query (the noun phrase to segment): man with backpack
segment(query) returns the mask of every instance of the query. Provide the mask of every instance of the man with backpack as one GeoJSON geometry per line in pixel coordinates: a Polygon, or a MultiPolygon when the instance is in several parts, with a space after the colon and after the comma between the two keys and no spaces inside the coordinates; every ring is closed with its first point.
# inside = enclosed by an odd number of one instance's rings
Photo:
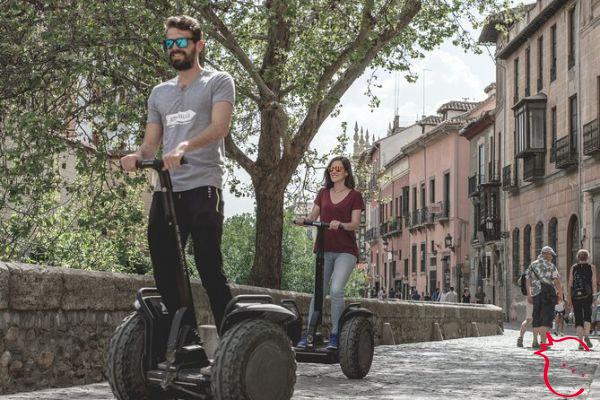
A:
{"type": "MultiPolygon", "coordinates": [[[[519,336],[517,340],[517,347],[523,347],[523,339],[524,335],[527,330],[528,326],[532,323],[533,304],[528,303],[527,298],[525,299],[526,309],[526,316],[521,325],[520,332],[519,336]]],[[[520,286],[521,292],[526,298],[527,296],[527,278],[528,268],[526,268],[524,272],[519,276],[517,283],[520,286]]],[[[536,335],[534,335],[532,343],[532,348],[538,348],[539,344],[538,339],[536,335]]]]}

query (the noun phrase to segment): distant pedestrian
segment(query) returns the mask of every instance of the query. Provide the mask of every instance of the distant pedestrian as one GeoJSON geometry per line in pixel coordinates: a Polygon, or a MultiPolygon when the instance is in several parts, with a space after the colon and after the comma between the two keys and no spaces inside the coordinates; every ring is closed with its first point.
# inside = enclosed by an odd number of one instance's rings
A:
{"type": "Polygon", "coordinates": [[[553,332],[555,336],[559,336],[564,334],[564,318],[566,306],[566,303],[564,295],[560,300],[555,306],[554,332],[553,332]]]}
{"type": "Polygon", "coordinates": [[[462,301],[462,303],[470,303],[471,301],[471,296],[468,288],[465,288],[463,292],[462,301]]]}
{"type": "Polygon", "coordinates": [[[477,305],[478,304],[485,304],[485,293],[480,285],[477,290],[475,296],[477,305]]]}
{"type": "Polygon", "coordinates": [[[458,302],[458,295],[456,291],[455,292],[454,287],[450,287],[450,291],[447,294],[445,300],[447,302],[451,302],[455,303],[458,302]]]}
{"type": "Polygon", "coordinates": [[[591,325],[591,335],[595,335],[599,333],[600,331],[600,293],[599,293],[597,294],[596,295],[596,305],[593,310],[592,312],[591,325]]]}
{"type": "MultiPolygon", "coordinates": [[[[575,317],[575,324],[577,332],[577,336],[581,339],[585,340],[585,343],[591,348],[592,344],[589,338],[591,323],[592,306],[596,307],[593,295],[596,291],[596,274],[595,267],[588,262],[589,258],[589,252],[584,249],[580,249],[577,254],[578,263],[572,266],[568,279],[568,284],[567,288],[568,292],[567,300],[572,305],[575,317]]],[[[583,349],[582,344],[578,348],[583,349]]]]}
{"type": "MultiPolygon", "coordinates": [[[[525,319],[521,322],[520,332],[519,336],[517,340],[517,347],[523,347],[523,341],[524,335],[528,327],[532,322],[533,304],[529,303],[527,299],[527,279],[528,269],[526,269],[524,273],[520,276],[517,282],[521,289],[523,296],[525,296],[526,314],[525,319]]],[[[534,335],[532,342],[532,348],[539,348],[538,336],[534,335]]]]}
{"type": "Polygon", "coordinates": [[[445,288],[443,288],[439,298],[439,302],[445,302],[447,301],[446,298],[448,294],[448,290],[445,288]]]}
{"type": "Polygon", "coordinates": [[[439,301],[439,299],[440,293],[439,288],[436,288],[434,293],[432,295],[431,300],[434,301],[439,301]]]}
{"type": "Polygon", "coordinates": [[[540,341],[540,345],[546,343],[546,334],[548,329],[552,327],[552,322],[554,318],[554,307],[557,303],[557,299],[562,297],[562,287],[558,271],[552,260],[556,254],[552,248],[548,246],[544,246],[536,261],[530,264],[528,269],[527,282],[528,302],[533,305],[532,320],[533,324],[534,338],[539,334],[540,341]]]}
{"type": "Polygon", "coordinates": [[[416,300],[416,301],[420,300],[421,296],[420,298],[419,292],[415,289],[414,288],[413,293],[411,297],[412,300],[416,300]]]}
{"type": "Polygon", "coordinates": [[[377,296],[378,300],[383,300],[384,296],[384,292],[383,289],[380,289],[377,296]]]}
{"type": "Polygon", "coordinates": [[[392,286],[389,290],[388,298],[391,299],[395,299],[395,290],[392,286]]]}
{"type": "Polygon", "coordinates": [[[427,301],[431,301],[431,297],[428,292],[427,292],[424,297],[424,300],[427,301]]]}

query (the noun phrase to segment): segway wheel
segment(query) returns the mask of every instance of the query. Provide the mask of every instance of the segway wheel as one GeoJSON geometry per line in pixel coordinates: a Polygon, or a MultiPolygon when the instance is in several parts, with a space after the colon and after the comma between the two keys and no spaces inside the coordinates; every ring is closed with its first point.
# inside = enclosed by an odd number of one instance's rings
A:
{"type": "Polygon", "coordinates": [[[287,336],[281,327],[270,321],[260,319],[244,320],[236,325],[224,334],[217,349],[214,363],[211,369],[211,382],[212,390],[215,400],[287,400],[291,398],[293,393],[296,379],[296,361],[287,336]]]}
{"type": "Polygon", "coordinates": [[[115,331],[110,341],[106,359],[105,372],[113,393],[117,400],[167,400],[172,398],[154,388],[148,387],[143,364],[144,346],[144,323],[139,313],[133,313],[127,316],[115,331]]]}
{"type": "Polygon", "coordinates": [[[374,330],[372,322],[367,318],[362,316],[358,316],[350,319],[344,323],[341,333],[339,347],[340,362],[343,373],[350,379],[362,379],[367,375],[370,369],[372,362],[374,350],[374,330]]]}

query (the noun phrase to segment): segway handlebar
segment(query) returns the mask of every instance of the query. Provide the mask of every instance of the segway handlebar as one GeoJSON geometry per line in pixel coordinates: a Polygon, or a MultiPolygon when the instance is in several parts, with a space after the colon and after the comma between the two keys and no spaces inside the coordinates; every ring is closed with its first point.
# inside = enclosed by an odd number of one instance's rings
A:
{"type": "MultiPolygon", "coordinates": [[[[298,224],[296,225],[307,226],[312,226],[325,228],[329,228],[330,224],[326,222],[318,221],[304,220],[303,224],[298,224]]],[[[297,223],[295,222],[294,222],[295,224],[297,223]]]]}
{"type": "MultiPolygon", "coordinates": [[[[136,161],[136,166],[138,169],[151,168],[155,169],[156,170],[162,170],[164,163],[162,159],[160,159],[154,158],[156,159],[152,159],[140,160],[136,161]]],[[[180,165],[183,165],[188,163],[185,157],[182,157],[180,161],[180,165]]]]}

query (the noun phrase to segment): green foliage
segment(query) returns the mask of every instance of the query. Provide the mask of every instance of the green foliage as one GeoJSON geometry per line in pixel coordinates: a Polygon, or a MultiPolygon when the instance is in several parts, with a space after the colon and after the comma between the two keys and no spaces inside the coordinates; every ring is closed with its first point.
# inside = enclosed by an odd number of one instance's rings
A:
{"type": "MultiPolygon", "coordinates": [[[[121,153],[136,149],[144,133],[147,96],[154,85],[175,76],[160,47],[164,20],[168,15],[185,14],[201,17],[208,40],[204,58],[207,67],[231,72],[235,80],[238,95],[229,151],[231,159],[259,178],[276,177],[271,187],[281,188],[290,183],[289,199],[304,198],[296,190],[314,187],[311,181],[320,179],[322,155],[306,150],[325,118],[338,112],[340,98],[365,69],[401,71],[411,80],[410,63],[452,36],[463,47],[472,48],[474,44],[465,34],[460,22],[499,11],[505,0],[374,0],[352,1],[307,0],[255,1],[149,1],[138,0],[76,1],[67,0],[39,1],[5,0],[0,15],[0,155],[0,259],[27,260],[74,267],[124,271],[146,272],[149,268],[145,247],[145,220],[139,195],[149,186],[143,174],[124,175],[113,163],[121,153]],[[280,129],[271,131],[263,117],[277,118],[280,129]],[[63,167],[65,154],[69,154],[66,175],[63,167]],[[402,27],[398,24],[406,14],[411,16],[402,27]],[[273,106],[280,111],[264,113],[273,106]]],[[[309,243],[302,242],[298,231],[288,227],[283,242],[285,287],[304,290],[309,243]]],[[[246,239],[241,250],[226,248],[232,279],[245,280],[252,240],[246,239]]],[[[241,188],[234,177],[231,181],[234,194],[252,194],[252,187],[241,188]]],[[[369,89],[372,106],[380,104],[369,89]]],[[[343,152],[346,132],[339,135],[343,152]]],[[[238,235],[254,234],[253,226],[238,235]]],[[[243,218],[235,223],[247,225],[243,218]]]]}
{"type": "MultiPolygon", "coordinates": [[[[312,293],[314,288],[314,266],[315,260],[313,250],[313,242],[307,229],[293,225],[293,214],[289,211],[285,213],[283,233],[283,243],[282,282],[281,289],[299,292],[312,293]]],[[[222,246],[225,273],[231,283],[246,284],[254,256],[255,217],[250,214],[241,214],[229,218],[225,221],[222,246]]],[[[362,291],[366,283],[366,276],[363,271],[356,269],[351,276],[346,288],[346,295],[357,297],[362,295],[362,291]]]]}

